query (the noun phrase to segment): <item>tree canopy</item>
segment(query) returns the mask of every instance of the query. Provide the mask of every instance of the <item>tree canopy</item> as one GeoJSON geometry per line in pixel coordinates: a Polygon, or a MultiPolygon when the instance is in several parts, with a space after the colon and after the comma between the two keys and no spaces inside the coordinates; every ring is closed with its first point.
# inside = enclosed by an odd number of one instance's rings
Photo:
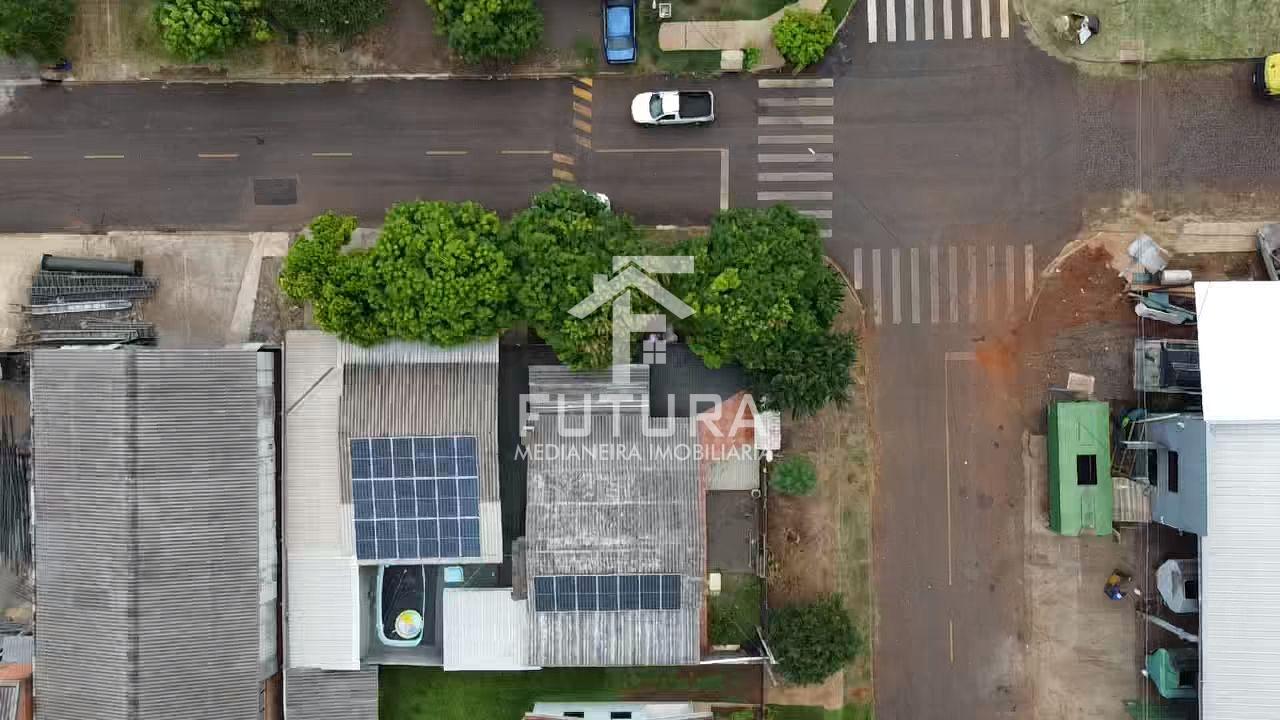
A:
{"type": "Polygon", "coordinates": [[[538,45],[542,37],[544,22],[542,14],[533,0],[426,0],[436,12],[438,32],[445,37],[452,51],[467,62],[481,62],[489,60],[515,61],[538,45]]]}
{"type": "Polygon", "coordinates": [[[197,62],[220,55],[250,40],[261,42],[269,41],[273,35],[262,13],[261,0],[163,0],[156,6],[153,18],[164,44],[170,53],[188,62],[197,62]]]}
{"type": "Polygon", "coordinates": [[[313,302],[319,326],[350,342],[367,346],[394,339],[420,341],[447,347],[496,335],[510,323],[511,264],[497,244],[501,223],[495,214],[473,203],[418,202],[398,204],[389,210],[377,242],[371,249],[342,253],[355,227],[355,218],[326,214],[313,222],[309,232],[291,247],[280,281],[282,289],[294,300],[313,302]]]}
{"type": "Polygon", "coordinates": [[[29,56],[40,61],[52,61],[61,58],[74,15],[74,0],[0,0],[0,53],[12,56],[29,56]]]}
{"type": "Polygon", "coordinates": [[[835,40],[836,30],[836,23],[833,17],[826,12],[814,12],[802,10],[787,10],[772,31],[775,46],[786,60],[799,68],[811,65],[822,59],[826,51],[835,40]]]}
{"type": "Polygon", "coordinates": [[[327,35],[342,39],[347,39],[363,33],[382,22],[388,14],[389,0],[266,0],[265,10],[274,22],[286,29],[298,32],[327,35]]]}
{"type": "Polygon", "coordinates": [[[594,275],[612,275],[613,256],[645,254],[636,228],[628,218],[614,214],[593,196],[571,187],[558,186],[535,197],[530,208],[515,216],[504,234],[503,247],[513,264],[518,284],[515,293],[518,312],[555,351],[562,362],[577,369],[606,367],[611,361],[611,315],[609,307],[604,307],[582,319],[573,317],[569,310],[592,293],[594,275]]]}
{"type": "Polygon", "coordinates": [[[769,619],[769,644],[783,678],[793,683],[807,685],[820,683],[857,657],[863,647],[862,638],[845,610],[840,595],[831,595],[811,603],[784,607],[772,612],[769,619]]]}
{"type": "Polygon", "coordinates": [[[817,482],[816,468],[811,460],[803,456],[794,456],[783,459],[775,465],[769,479],[769,487],[787,495],[808,495],[815,489],[817,482]]]}

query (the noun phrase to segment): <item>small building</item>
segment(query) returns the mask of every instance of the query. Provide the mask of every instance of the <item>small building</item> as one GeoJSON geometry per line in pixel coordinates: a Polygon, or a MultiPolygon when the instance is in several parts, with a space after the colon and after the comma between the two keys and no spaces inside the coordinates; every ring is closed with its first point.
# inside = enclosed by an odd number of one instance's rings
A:
{"type": "Polygon", "coordinates": [[[1096,401],[1052,403],[1049,408],[1048,439],[1050,526],[1054,532],[1070,536],[1086,533],[1109,536],[1112,532],[1113,504],[1110,445],[1110,424],[1108,404],[1096,401]]]}
{"type": "Polygon", "coordinates": [[[1145,479],[1153,487],[1152,520],[1185,532],[1203,535],[1207,529],[1206,427],[1202,416],[1195,413],[1175,413],[1141,421],[1143,439],[1136,444],[1134,477],[1145,479]]]}
{"type": "Polygon", "coordinates": [[[34,639],[31,635],[17,634],[0,635],[0,720],[33,720],[32,686],[32,666],[34,647],[34,639]]]}
{"type": "Polygon", "coordinates": [[[274,354],[241,349],[177,350],[127,348],[36,350],[31,373],[36,594],[34,693],[39,720],[240,720],[277,716],[278,632],[274,354]]]}
{"type": "Polygon", "coordinates": [[[1176,648],[1170,649],[1160,648],[1146,657],[1145,670],[1148,678],[1152,681],[1161,697],[1172,700],[1197,698],[1198,678],[1198,656],[1196,648],[1176,648]]]}

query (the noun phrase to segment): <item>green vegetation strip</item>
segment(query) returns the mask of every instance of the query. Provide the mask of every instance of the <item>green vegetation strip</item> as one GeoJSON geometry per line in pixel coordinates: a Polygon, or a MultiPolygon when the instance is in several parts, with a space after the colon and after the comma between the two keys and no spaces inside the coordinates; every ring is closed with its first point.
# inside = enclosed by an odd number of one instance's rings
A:
{"type": "Polygon", "coordinates": [[[710,598],[709,617],[709,634],[711,643],[715,645],[741,645],[755,638],[760,619],[762,581],[754,575],[746,574],[725,573],[722,577],[722,590],[720,595],[710,598]]]}
{"type": "Polygon", "coordinates": [[[769,705],[766,711],[766,720],[874,720],[874,708],[868,705],[848,705],[840,709],[828,710],[818,707],[777,705],[769,705]]]}
{"type": "Polygon", "coordinates": [[[845,19],[856,4],[856,0],[828,0],[828,1],[823,11],[833,17],[838,26],[843,23],[845,19]]]}

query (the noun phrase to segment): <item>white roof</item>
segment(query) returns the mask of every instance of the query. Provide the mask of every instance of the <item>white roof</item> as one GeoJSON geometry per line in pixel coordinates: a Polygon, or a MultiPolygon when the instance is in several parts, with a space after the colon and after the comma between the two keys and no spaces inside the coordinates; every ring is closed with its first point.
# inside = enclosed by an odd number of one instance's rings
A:
{"type": "Polygon", "coordinates": [[[538,669],[526,664],[527,640],[529,633],[527,600],[513,600],[511,588],[445,588],[443,595],[443,665],[445,671],[513,671],[538,669]]]}
{"type": "Polygon", "coordinates": [[[1270,421],[1280,422],[1280,384],[1271,380],[1277,360],[1280,356],[1280,335],[1267,328],[1267,316],[1280,306],[1280,282],[1202,282],[1195,285],[1202,389],[1205,421],[1215,423],[1270,421]]]}
{"type": "Polygon", "coordinates": [[[1280,306],[1280,282],[1223,282],[1196,284],[1201,373],[1207,437],[1208,533],[1200,539],[1200,699],[1202,720],[1269,720],[1280,717],[1280,632],[1280,461],[1280,388],[1268,377],[1280,352],[1280,339],[1265,323],[1268,310],[1280,306]]]}

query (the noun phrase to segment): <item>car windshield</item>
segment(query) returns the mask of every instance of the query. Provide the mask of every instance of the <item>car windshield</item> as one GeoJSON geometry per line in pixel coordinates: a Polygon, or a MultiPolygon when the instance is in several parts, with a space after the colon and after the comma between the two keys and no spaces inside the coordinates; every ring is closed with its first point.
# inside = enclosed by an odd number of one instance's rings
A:
{"type": "Polygon", "coordinates": [[[655,93],[650,100],[650,113],[653,118],[660,118],[663,114],[663,105],[661,97],[655,93]]]}
{"type": "Polygon", "coordinates": [[[626,50],[630,49],[631,45],[629,38],[625,37],[610,37],[606,43],[606,48],[609,50],[626,50]]]}

